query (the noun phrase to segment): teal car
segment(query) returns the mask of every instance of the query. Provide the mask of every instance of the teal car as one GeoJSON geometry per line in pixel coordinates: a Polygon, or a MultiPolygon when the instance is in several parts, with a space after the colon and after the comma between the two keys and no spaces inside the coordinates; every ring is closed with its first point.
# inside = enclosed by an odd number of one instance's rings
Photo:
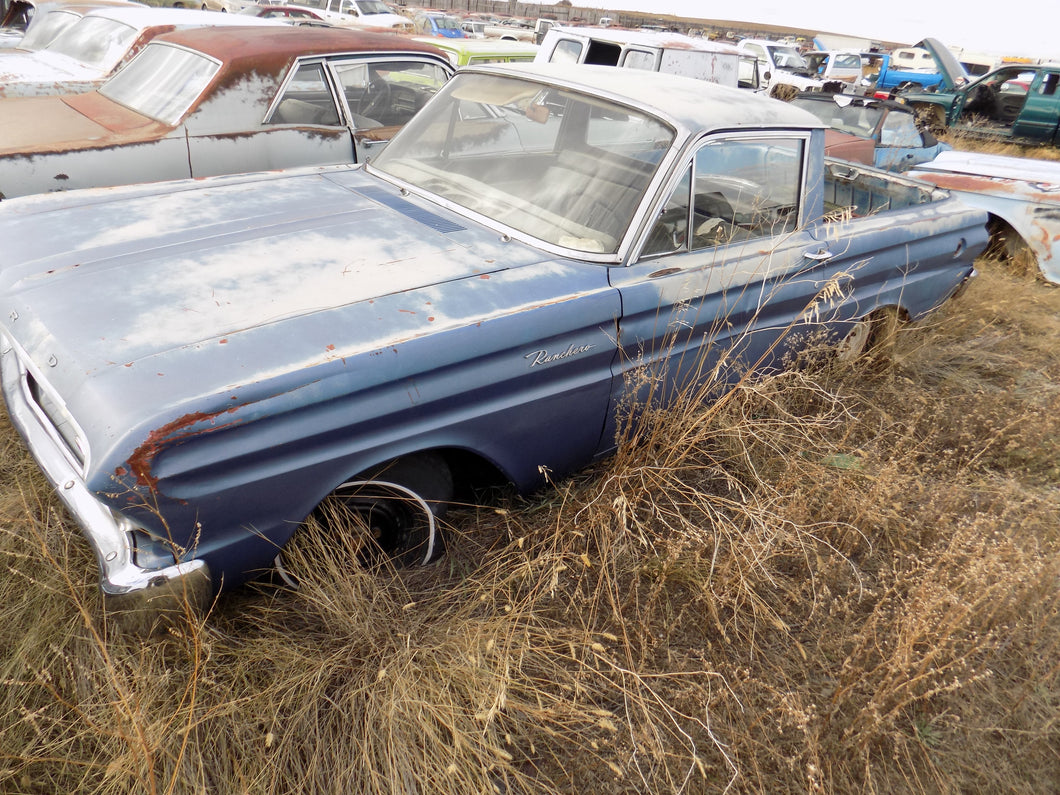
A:
{"type": "Polygon", "coordinates": [[[936,131],[948,129],[976,137],[997,139],[1032,145],[1060,145],[1060,63],[1041,64],[1011,64],[1000,67],[973,81],[946,91],[929,92],[917,91],[903,92],[898,98],[913,109],[921,119],[936,131]]]}

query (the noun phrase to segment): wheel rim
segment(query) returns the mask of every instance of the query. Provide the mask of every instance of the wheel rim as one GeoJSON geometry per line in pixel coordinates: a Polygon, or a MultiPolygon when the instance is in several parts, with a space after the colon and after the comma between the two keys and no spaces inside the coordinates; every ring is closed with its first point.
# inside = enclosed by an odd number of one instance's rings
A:
{"type": "MultiPolygon", "coordinates": [[[[402,485],[383,481],[350,481],[339,486],[332,495],[330,504],[323,514],[324,523],[331,525],[333,531],[361,531],[364,535],[364,543],[357,555],[361,563],[369,567],[377,566],[388,560],[397,560],[415,550],[410,542],[417,538],[416,531],[425,527],[427,531],[426,550],[421,559],[418,552],[410,562],[430,563],[434,555],[438,538],[436,518],[428,503],[417,493],[402,485]]],[[[282,551],[275,558],[274,565],[279,576],[289,587],[298,588],[298,578],[286,569],[282,551]]]]}
{"type": "Polygon", "coordinates": [[[836,358],[841,361],[851,361],[859,357],[866,351],[871,334],[871,323],[867,318],[857,321],[837,347],[836,358]]]}

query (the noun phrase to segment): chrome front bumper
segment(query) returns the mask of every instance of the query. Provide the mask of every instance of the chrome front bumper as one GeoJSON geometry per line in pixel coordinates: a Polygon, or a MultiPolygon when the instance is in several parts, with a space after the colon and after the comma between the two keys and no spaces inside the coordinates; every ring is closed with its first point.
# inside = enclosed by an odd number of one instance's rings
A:
{"type": "Polygon", "coordinates": [[[95,553],[100,567],[100,584],[109,608],[134,610],[140,607],[168,609],[182,602],[198,609],[208,606],[213,591],[209,569],[205,561],[197,559],[153,569],[142,568],[135,561],[134,526],[95,497],[79,472],[31,404],[26,386],[26,367],[16,348],[6,336],[0,336],[0,376],[10,419],[22,436],[29,450],[67,508],[77,521],[95,553]]]}

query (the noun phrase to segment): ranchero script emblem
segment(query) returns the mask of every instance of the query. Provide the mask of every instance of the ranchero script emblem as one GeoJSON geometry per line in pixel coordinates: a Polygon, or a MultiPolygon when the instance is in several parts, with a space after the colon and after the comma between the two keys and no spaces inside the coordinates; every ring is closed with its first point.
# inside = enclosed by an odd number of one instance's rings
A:
{"type": "Polygon", "coordinates": [[[566,350],[558,353],[550,353],[546,350],[539,350],[527,354],[523,357],[530,361],[530,367],[547,364],[566,359],[587,352],[597,346],[591,344],[587,344],[578,346],[571,343],[566,350]]]}

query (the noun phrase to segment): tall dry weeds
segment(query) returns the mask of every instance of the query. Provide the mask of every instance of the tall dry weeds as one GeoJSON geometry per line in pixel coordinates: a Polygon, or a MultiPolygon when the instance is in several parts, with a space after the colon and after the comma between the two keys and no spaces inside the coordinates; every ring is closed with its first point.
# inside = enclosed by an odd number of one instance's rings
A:
{"type": "Polygon", "coordinates": [[[349,538],[303,543],[288,562],[301,573],[298,591],[266,585],[227,597],[207,620],[178,619],[164,636],[141,640],[114,631],[95,593],[95,563],[11,431],[5,427],[0,503],[2,683],[0,791],[26,793],[378,793],[1041,792],[1060,778],[1058,570],[1060,424],[1060,292],[985,263],[970,290],[922,329],[901,333],[886,369],[828,364],[740,384],[726,399],[703,404],[692,394],[665,411],[651,409],[614,457],[529,499],[501,496],[453,511],[449,557],[427,569],[365,571],[349,538]]]}

